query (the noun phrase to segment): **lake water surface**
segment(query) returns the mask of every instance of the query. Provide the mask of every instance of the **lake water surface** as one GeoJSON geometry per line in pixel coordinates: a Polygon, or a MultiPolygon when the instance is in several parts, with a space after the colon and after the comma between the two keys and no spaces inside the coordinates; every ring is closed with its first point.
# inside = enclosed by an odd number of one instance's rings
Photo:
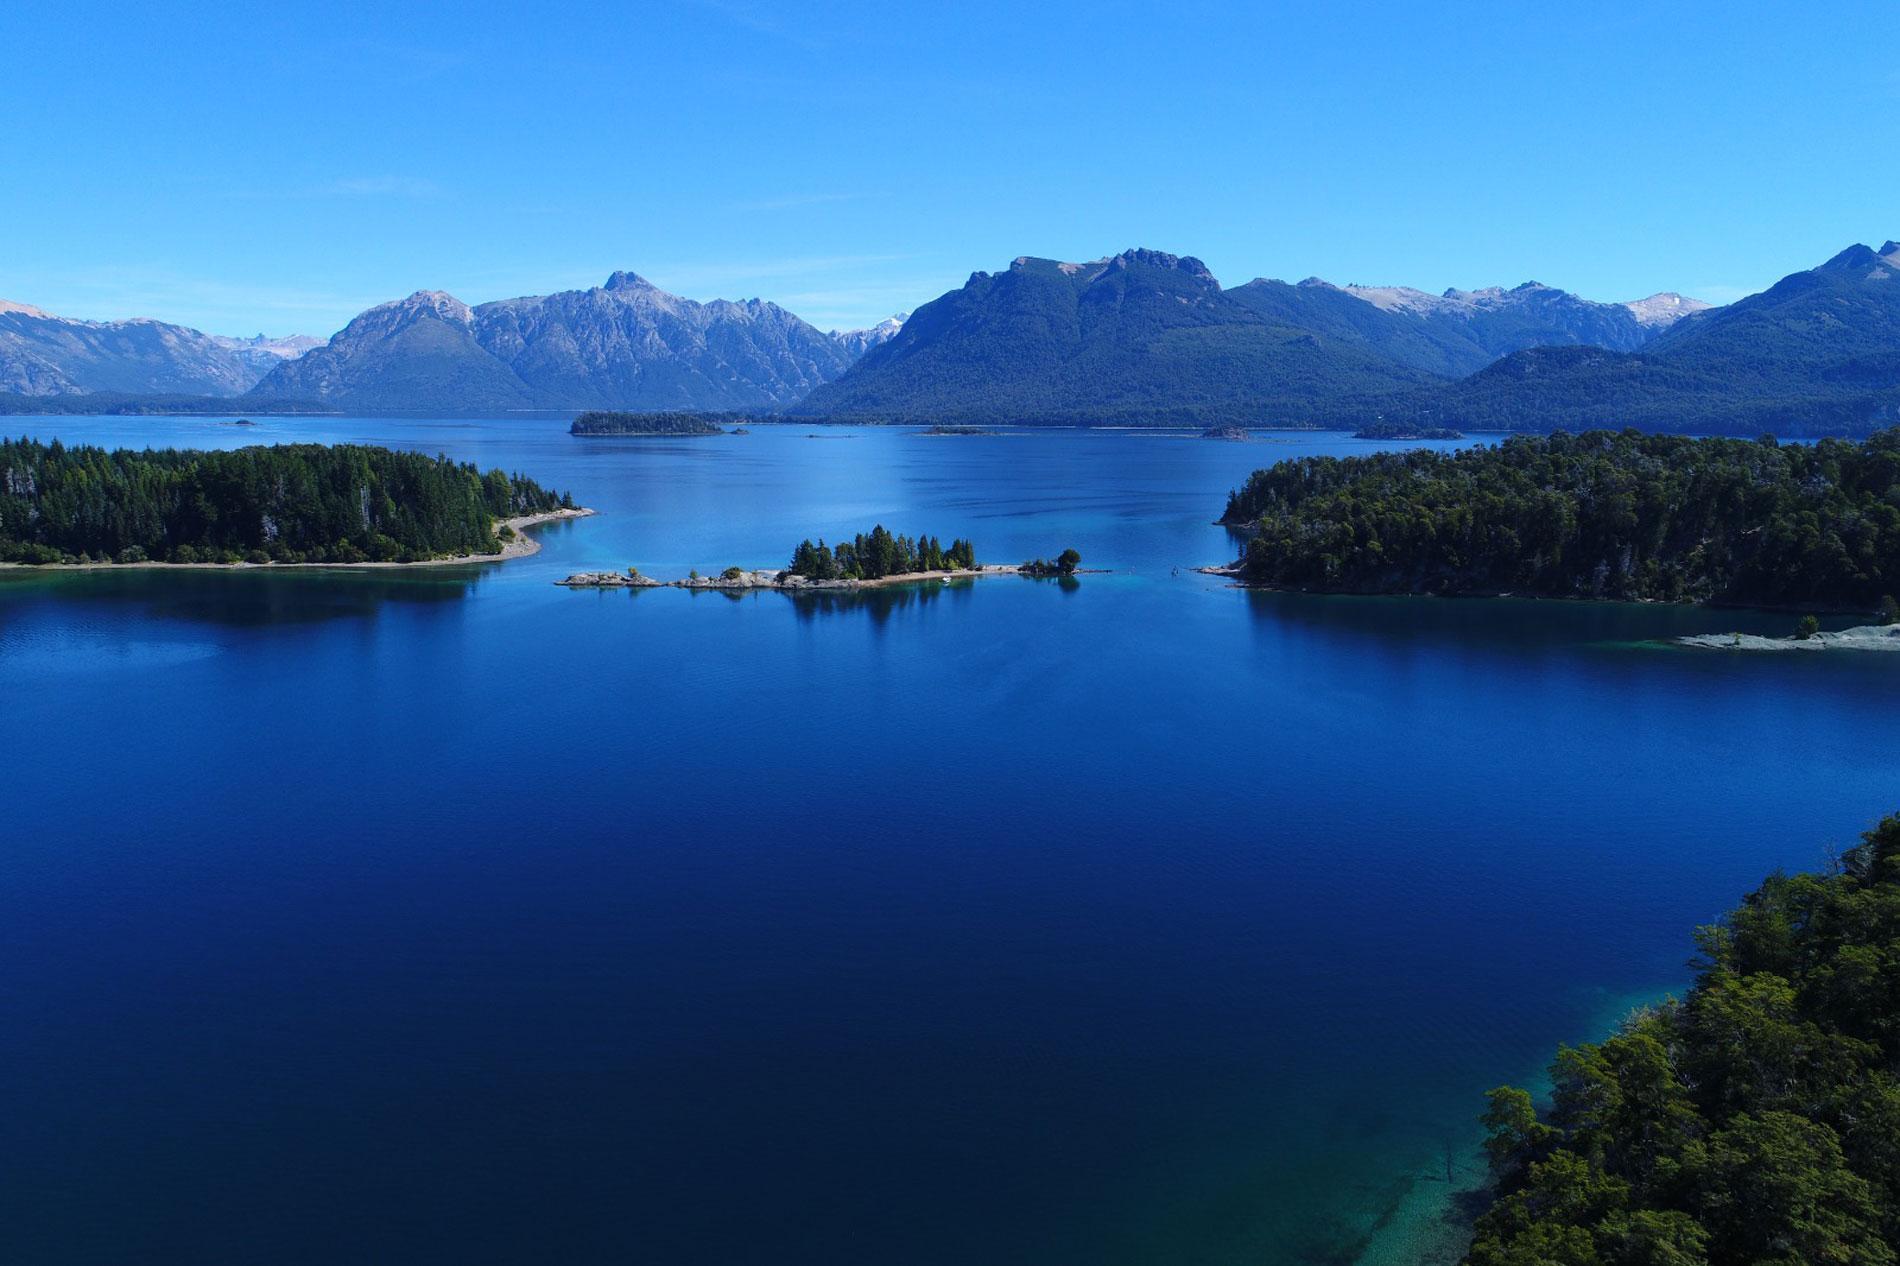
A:
{"type": "Polygon", "coordinates": [[[1105,431],[937,439],[900,431],[755,427],[751,436],[672,441],[581,440],[536,421],[9,419],[9,432],[120,446],[351,440],[420,449],[520,470],[602,512],[546,531],[540,555],[500,565],[400,571],[0,574],[0,730],[7,791],[0,835],[0,1259],[10,1263],[650,1262],[696,1266],[1141,1266],[1419,1261],[1450,1189],[1468,1182],[1483,1090],[1534,1077],[1557,1041],[1597,1035],[1632,1003],[1683,984],[1692,933],[1773,869],[1809,867],[1900,803],[1900,664],[1885,656],[1696,654],[1641,644],[1674,632],[1784,631],[1791,616],[1546,602],[1355,599],[1248,594],[1184,570],[1234,553],[1214,518],[1248,470],[1287,457],[1370,449],[1339,434],[1240,445],[1105,431]],[[782,563],[803,535],[835,537],[876,524],[973,539],[988,562],[1078,548],[1095,574],[1070,587],[1011,578],[850,598],[563,590],[550,582],[574,570],[636,565],[653,574],[782,563]]]}

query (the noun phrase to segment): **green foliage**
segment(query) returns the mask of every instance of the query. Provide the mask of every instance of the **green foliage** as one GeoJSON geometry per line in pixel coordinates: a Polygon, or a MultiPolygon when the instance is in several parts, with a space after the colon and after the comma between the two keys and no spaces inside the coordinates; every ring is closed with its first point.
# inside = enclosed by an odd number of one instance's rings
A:
{"type": "Polygon", "coordinates": [[[1820,630],[1819,619],[1810,613],[1801,617],[1797,624],[1793,634],[1795,640],[1810,640],[1819,634],[1820,630]]]}
{"type": "Polygon", "coordinates": [[[743,568],[736,566],[728,566],[722,573],[722,578],[729,581],[738,579],[745,574],[743,568]]]}
{"type": "Polygon", "coordinates": [[[1020,569],[1022,574],[1039,577],[1068,577],[1073,575],[1081,561],[1081,555],[1071,547],[1062,551],[1053,562],[1039,558],[1023,563],[1020,569]]]}
{"type": "Polygon", "coordinates": [[[1703,967],[1686,999],[1638,1017],[1606,1042],[1561,1050],[1552,1069],[1552,1104],[1540,1120],[1526,1091],[1493,1090],[1485,1117],[1497,1199],[1479,1221],[1468,1259],[1474,1266],[1517,1266],[1553,1262],[1643,1266],[1893,1266],[1900,1237],[1900,878],[1900,817],[1890,817],[1869,832],[1832,875],[1773,876],[1720,926],[1702,933],[1703,967]]]}
{"type": "Polygon", "coordinates": [[[977,565],[972,543],[957,538],[947,548],[934,536],[920,536],[914,539],[890,533],[880,524],[869,533],[856,535],[852,540],[830,548],[822,539],[815,545],[807,539],[796,548],[787,572],[813,580],[872,579],[930,571],[973,570],[977,565]]]}
{"type": "Polygon", "coordinates": [[[1876,608],[1880,625],[1890,626],[1900,622],[1900,602],[1890,593],[1881,598],[1876,608]]]}
{"type": "Polygon", "coordinates": [[[754,420],[750,414],[676,411],[647,412],[587,411],[578,415],[570,427],[570,433],[579,436],[696,436],[723,434],[723,424],[754,420]]]}
{"type": "Polygon", "coordinates": [[[291,445],[210,452],[187,450],[108,450],[25,440],[0,442],[0,560],[43,564],[86,553],[121,561],[216,562],[254,561],[313,562],[418,561],[437,556],[500,552],[493,525],[499,518],[547,511],[573,503],[521,477],[418,454],[358,446],[291,445]]]}
{"type": "Polygon", "coordinates": [[[1418,440],[1456,440],[1465,438],[1463,433],[1453,428],[1382,419],[1358,428],[1354,433],[1354,438],[1361,439],[1418,440]]]}
{"type": "Polygon", "coordinates": [[[1827,440],[1811,445],[1606,432],[1511,438],[1499,445],[1444,454],[1419,450],[1344,458],[1306,458],[1256,472],[1230,497],[1223,522],[1258,528],[1243,555],[1245,576],[1257,584],[1344,592],[1523,593],[1536,595],[1868,609],[1900,582],[1900,429],[1855,442],[1827,440]]]}

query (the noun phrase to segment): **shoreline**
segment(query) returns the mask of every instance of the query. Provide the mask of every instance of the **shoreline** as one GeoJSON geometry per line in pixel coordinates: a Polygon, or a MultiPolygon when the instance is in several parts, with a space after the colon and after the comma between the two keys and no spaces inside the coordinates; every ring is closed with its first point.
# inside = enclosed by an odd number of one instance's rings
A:
{"type": "Polygon", "coordinates": [[[1818,632],[1803,640],[1789,635],[1777,637],[1736,633],[1688,635],[1672,639],[1672,644],[1686,648],[1763,653],[1818,652],[1833,649],[1878,652],[1900,652],[1900,625],[1864,625],[1834,632],[1818,632]]]}
{"type": "Polygon", "coordinates": [[[1449,600],[1472,599],[1483,600],[1500,599],[1568,603],[1592,603],[1676,607],[1690,609],[1827,616],[1866,616],[1868,612],[1860,608],[1816,606],[1781,606],[1766,604],[1667,599],[1648,597],[1597,597],[1574,594],[1546,594],[1517,590],[1477,590],[1446,592],[1411,590],[1374,590],[1332,589],[1251,583],[1240,579],[1244,571],[1239,563],[1191,567],[1193,573],[1227,578],[1235,582],[1228,587],[1244,591],[1342,597],[1423,598],[1449,600]]]}
{"type": "Polygon", "coordinates": [[[539,553],[542,544],[526,531],[551,522],[588,518],[598,513],[591,508],[577,507],[497,520],[493,525],[494,531],[506,526],[516,534],[513,540],[504,540],[500,552],[493,554],[466,554],[408,562],[374,561],[344,563],[214,562],[178,563],[150,560],[133,563],[96,562],[88,563],[0,563],[0,570],[25,573],[92,571],[126,571],[147,569],[236,571],[241,570],[303,570],[408,569],[502,562],[539,553]]]}
{"type": "Polygon", "coordinates": [[[666,581],[646,576],[633,576],[623,572],[580,572],[553,583],[564,588],[629,589],[671,588],[733,592],[768,590],[784,592],[847,592],[908,584],[1024,574],[1021,564],[986,564],[974,568],[905,573],[871,579],[813,580],[770,569],[743,570],[739,576],[710,575],[666,581]]]}

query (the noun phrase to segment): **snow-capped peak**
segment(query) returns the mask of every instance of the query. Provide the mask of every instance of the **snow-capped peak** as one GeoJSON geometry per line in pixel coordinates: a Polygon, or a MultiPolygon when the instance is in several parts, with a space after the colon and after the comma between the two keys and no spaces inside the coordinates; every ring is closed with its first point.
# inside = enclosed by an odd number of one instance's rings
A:
{"type": "Polygon", "coordinates": [[[1690,315],[1711,308],[1711,304],[1673,292],[1661,292],[1642,299],[1622,304],[1642,326],[1654,329],[1665,328],[1690,315]]]}

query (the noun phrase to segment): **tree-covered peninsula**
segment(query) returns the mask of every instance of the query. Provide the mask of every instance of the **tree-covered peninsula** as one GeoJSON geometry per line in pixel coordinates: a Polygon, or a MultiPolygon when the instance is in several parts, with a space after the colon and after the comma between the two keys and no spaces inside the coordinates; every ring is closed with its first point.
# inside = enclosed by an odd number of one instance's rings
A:
{"type": "Polygon", "coordinates": [[[815,581],[852,580],[874,580],[926,572],[976,569],[977,564],[972,543],[956,538],[945,548],[935,536],[909,537],[891,534],[880,524],[868,534],[860,534],[831,548],[821,539],[814,545],[808,538],[797,547],[786,572],[815,581]]]}
{"type": "Polygon", "coordinates": [[[1889,817],[1827,875],[1773,876],[1721,924],[1700,934],[1705,961],[1687,997],[1639,1015],[1608,1041],[1558,1051],[1550,1106],[1540,1113],[1527,1091],[1507,1087],[1492,1091],[1485,1119],[1497,1200],[1479,1220],[1469,1266],[1889,1266],[1900,1242],[1900,817],[1889,817]]]}
{"type": "Polygon", "coordinates": [[[1347,458],[1305,458],[1257,471],[1231,496],[1222,522],[1255,531],[1236,568],[1244,582],[1266,586],[1358,593],[1494,593],[1869,610],[1900,587],[1900,431],[1884,431],[1860,442],[1824,440],[1812,445],[1644,434],[1626,431],[1511,438],[1496,446],[1445,453],[1418,450],[1347,458]]]}
{"type": "Polygon", "coordinates": [[[115,450],[23,440],[0,442],[0,561],[40,564],[69,562],[278,563],[418,562],[437,557],[501,553],[497,520],[574,508],[571,497],[544,489],[525,477],[420,454],[353,445],[292,445],[223,451],[115,450]]]}

